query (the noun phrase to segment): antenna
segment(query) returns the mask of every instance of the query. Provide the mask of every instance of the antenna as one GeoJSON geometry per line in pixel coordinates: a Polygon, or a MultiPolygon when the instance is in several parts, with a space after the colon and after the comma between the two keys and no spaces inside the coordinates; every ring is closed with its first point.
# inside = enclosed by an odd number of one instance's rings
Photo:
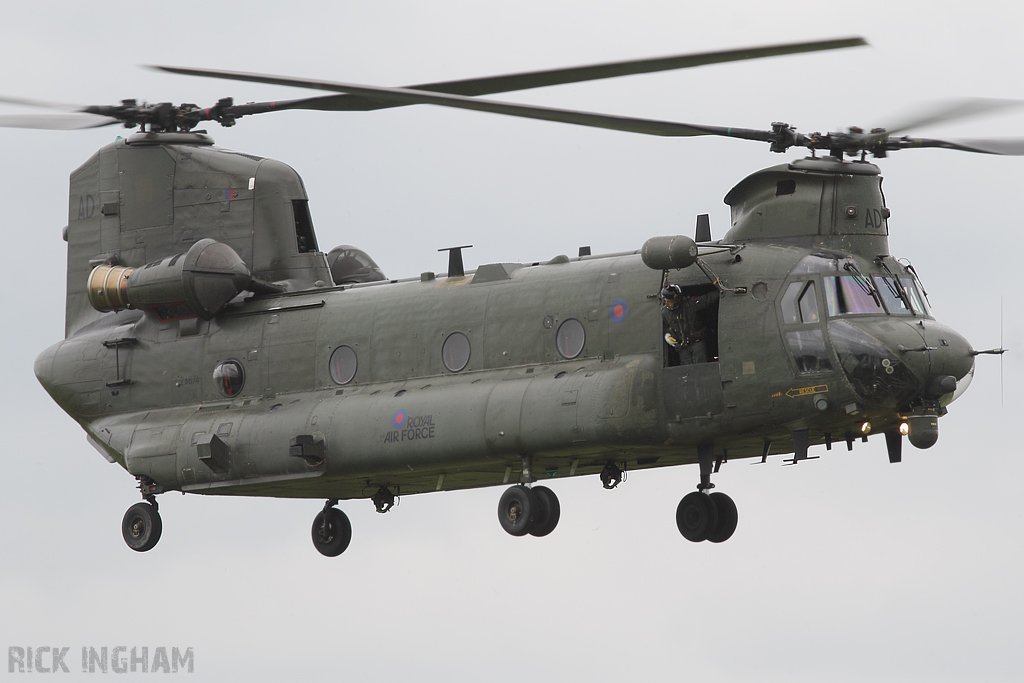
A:
{"type": "Polygon", "coordinates": [[[464,267],[461,250],[472,247],[472,245],[464,245],[460,246],[438,249],[439,252],[444,251],[449,251],[449,261],[447,277],[460,277],[465,276],[465,272],[464,267]]]}
{"type": "Polygon", "coordinates": [[[709,214],[699,214],[696,219],[695,242],[711,242],[711,232],[709,214]]]}
{"type": "Polygon", "coordinates": [[[1004,407],[1004,385],[1003,362],[1003,353],[1005,350],[1003,344],[1003,297],[1001,294],[1000,301],[1000,342],[999,347],[1001,352],[1000,355],[1000,385],[1001,407],[1004,407]]]}

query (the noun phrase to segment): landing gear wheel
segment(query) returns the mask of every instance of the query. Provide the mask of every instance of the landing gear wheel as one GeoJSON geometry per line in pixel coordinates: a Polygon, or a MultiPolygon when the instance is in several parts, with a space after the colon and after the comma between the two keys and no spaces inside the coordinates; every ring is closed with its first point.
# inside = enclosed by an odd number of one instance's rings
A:
{"type": "Polygon", "coordinates": [[[707,535],[707,540],[713,543],[721,543],[730,538],[736,529],[738,518],[737,508],[730,496],[720,492],[714,492],[709,496],[717,511],[718,518],[717,523],[707,535]]]}
{"type": "Polygon", "coordinates": [[[317,514],[312,525],[312,540],[315,547],[322,555],[329,557],[336,557],[345,551],[350,543],[352,530],[350,522],[346,514],[337,508],[329,507],[317,514]]]}
{"type": "Polygon", "coordinates": [[[555,529],[560,517],[560,507],[558,499],[553,491],[543,486],[535,486],[531,489],[537,504],[535,518],[528,532],[531,536],[540,537],[548,535],[555,529]]]}
{"type": "Polygon", "coordinates": [[[538,505],[536,497],[532,491],[524,486],[516,485],[506,490],[500,498],[498,508],[498,518],[503,529],[512,536],[523,536],[530,532],[538,505]]]}
{"type": "Polygon", "coordinates": [[[122,535],[128,547],[137,552],[145,552],[152,549],[160,539],[162,531],[162,521],[157,509],[151,504],[147,502],[140,502],[130,507],[125,514],[122,521],[122,535]]]}
{"type": "Polygon", "coordinates": [[[676,515],[676,523],[681,534],[688,540],[692,542],[700,542],[706,540],[710,531],[714,530],[718,523],[718,512],[714,502],[709,495],[701,492],[692,492],[683,497],[677,508],[676,515]]]}

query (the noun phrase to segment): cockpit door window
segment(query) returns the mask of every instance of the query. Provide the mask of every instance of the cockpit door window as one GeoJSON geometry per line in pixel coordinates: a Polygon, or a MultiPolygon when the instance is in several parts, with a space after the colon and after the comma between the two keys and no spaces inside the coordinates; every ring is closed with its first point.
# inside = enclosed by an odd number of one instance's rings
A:
{"type": "Polygon", "coordinates": [[[787,329],[785,333],[786,341],[795,363],[797,373],[801,375],[826,373],[833,371],[832,359],[821,325],[821,319],[816,291],[816,279],[791,281],[783,294],[780,303],[783,322],[787,329]]]}
{"type": "Polygon", "coordinates": [[[819,322],[818,308],[813,279],[807,281],[799,281],[791,283],[783,296],[782,303],[783,319],[785,324],[815,323],[819,322]]]}
{"type": "Polygon", "coordinates": [[[787,341],[796,363],[799,374],[813,374],[827,372],[831,372],[833,368],[830,354],[826,345],[822,330],[817,329],[786,332],[787,341]]]}

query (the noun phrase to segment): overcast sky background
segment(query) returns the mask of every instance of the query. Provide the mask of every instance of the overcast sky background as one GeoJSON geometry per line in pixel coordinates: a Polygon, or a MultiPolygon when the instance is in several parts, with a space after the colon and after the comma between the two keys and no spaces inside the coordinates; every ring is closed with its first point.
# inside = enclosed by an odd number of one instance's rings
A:
{"type": "MultiPolygon", "coordinates": [[[[935,314],[981,349],[999,345],[1000,298],[1004,308],[1003,400],[998,357],[981,357],[975,383],[940,422],[940,442],[927,452],[905,447],[903,464],[889,465],[881,436],[795,467],[729,462],[715,480],[739,505],[739,529],[725,545],[690,544],[674,528],[674,507],[699,479],[696,466],[637,472],[615,491],[604,491],[595,477],[556,481],[563,519],[550,537],[515,539],[501,531],[494,512],[501,488],[406,497],[389,515],[376,515],[369,500],[342,503],[354,526],[353,544],[341,558],[324,559],[311,546],[309,527],[322,502],[162,495],[163,539],[149,554],[132,553],[119,536],[120,517],[138,498],[133,477],[103,460],[39,386],[31,370],[36,354],[62,338],[68,174],[123,130],[106,128],[82,132],[0,131],[0,191],[4,197],[3,456],[0,502],[0,646],[71,646],[67,664],[78,678],[80,646],[194,647],[196,681],[309,679],[441,681],[672,680],[701,676],[714,681],[1017,681],[1024,672],[1020,415],[1024,326],[1019,298],[1024,160],[934,150],[906,151],[881,161],[894,255],[912,259],[929,292],[935,314]]],[[[5,5],[0,53],[0,95],[112,105],[124,98],[209,104],[226,95],[241,101],[296,98],[308,91],[172,76],[138,68],[153,63],[257,71],[388,86],[791,41],[863,35],[872,47],[731,64],[500,95],[496,99],[708,124],[764,128],[781,119],[807,131],[888,125],[926,100],[964,96],[1024,98],[1023,8],[1007,2],[569,2],[279,2],[150,4],[94,1],[5,5]]],[[[710,212],[714,236],[724,235],[729,213],[721,197],[746,174],[802,154],[772,155],[765,144],[719,139],[665,139],[429,107],[410,107],[371,113],[286,113],[243,119],[235,129],[208,128],[220,146],[283,160],[303,175],[321,247],[352,243],[368,251],[391,278],[446,269],[441,247],[468,243],[467,267],[495,261],[536,261],[591,245],[595,254],[636,249],[655,234],[692,234],[695,214],[710,212]]],[[[920,131],[934,137],[1024,136],[1022,111],[920,131]]]]}

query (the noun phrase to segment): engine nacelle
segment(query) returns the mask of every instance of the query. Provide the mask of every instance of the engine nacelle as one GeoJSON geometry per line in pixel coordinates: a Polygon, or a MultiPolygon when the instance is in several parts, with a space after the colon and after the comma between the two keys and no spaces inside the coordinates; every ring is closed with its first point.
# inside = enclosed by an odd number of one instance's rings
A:
{"type": "Polygon", "coordinates": [[[103,312],[123,310],[127,308],[144,308],[152,311],[162,320],[172,320],[197,316],[207,320],[213,318],[227,302],[249,287],[252,281],[251,273],[241,257],[229,246],[212,239],[204,239],[195,243],[188,251],[136,268],[113,265],[99,265],[89,274],[87,291],[90,303],[97,310],[103,312]]]}

